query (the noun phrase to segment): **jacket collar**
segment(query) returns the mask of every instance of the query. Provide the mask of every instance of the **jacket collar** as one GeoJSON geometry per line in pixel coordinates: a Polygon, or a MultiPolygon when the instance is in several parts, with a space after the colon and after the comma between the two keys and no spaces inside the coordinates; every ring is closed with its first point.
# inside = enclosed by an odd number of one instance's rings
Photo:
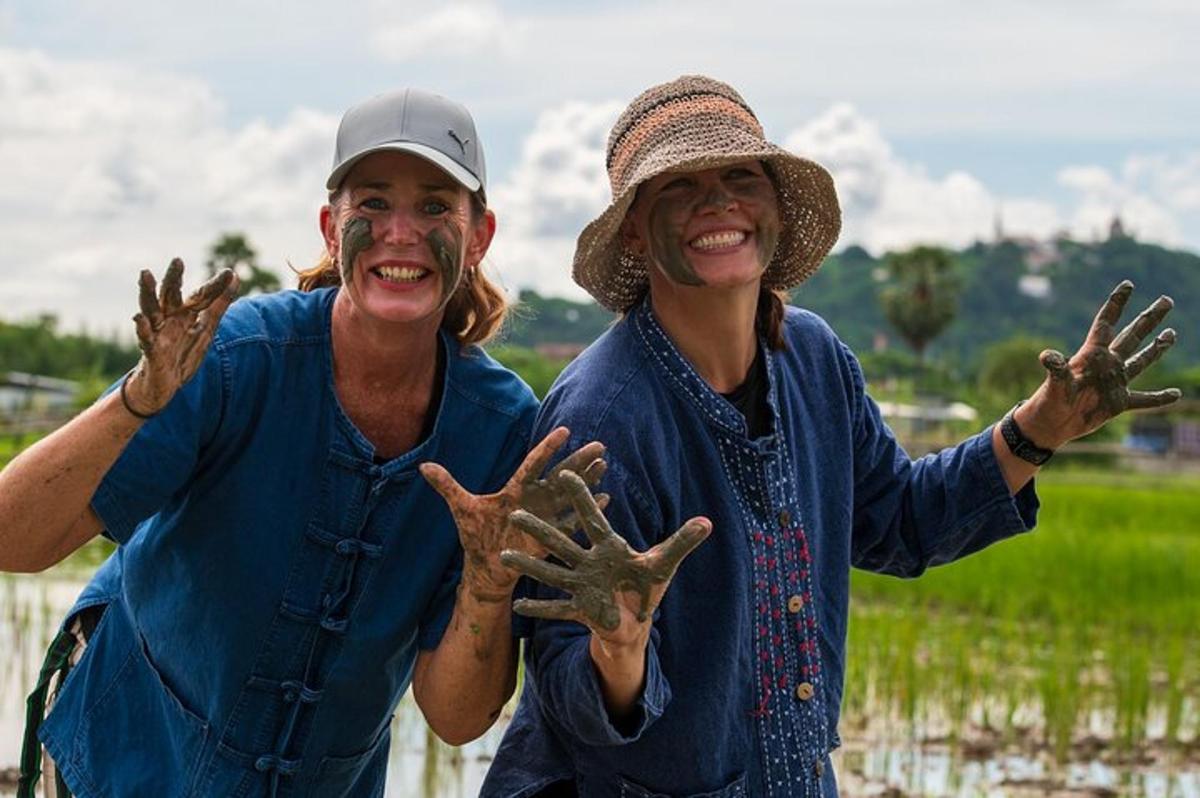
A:
{"type": "MultiPolygon", "coordinates": [[[[664,381],[686,402],[711,424],[741,438],[748,438],[748,430],[745,418],[726,398],[714,390],[699,374],[688,360],[682,355],[653,312],[648,292],[630,312],[629,317],[639,343],[652,366],[664,377],[664,381]]],[[[759,335],[759,345],[764,355],[764,364],[768,381],[768,402],[772,415],[772,438],[777,434],[779,418],[774,354],[763,338],[759,335]]]]}

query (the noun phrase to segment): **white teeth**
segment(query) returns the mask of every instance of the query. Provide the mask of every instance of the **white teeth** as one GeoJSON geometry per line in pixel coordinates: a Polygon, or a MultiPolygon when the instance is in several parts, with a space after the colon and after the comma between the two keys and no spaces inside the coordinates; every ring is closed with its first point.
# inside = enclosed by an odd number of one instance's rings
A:
{"type": "Polygon", "coordinates": [[[742,243],[748,235],[741,231],[722,231],[701,235],[689,243],[692,248],[703,250],[708,249],[714,249],[736,245],[742,243]]]}
{"type": "Polygon", "coordinates": [[[393,282],[414,282],[422,278],[427,272],[427,270],[414,267],[385,267],[376,268],[374,272],[384,279],[393,282]]]}

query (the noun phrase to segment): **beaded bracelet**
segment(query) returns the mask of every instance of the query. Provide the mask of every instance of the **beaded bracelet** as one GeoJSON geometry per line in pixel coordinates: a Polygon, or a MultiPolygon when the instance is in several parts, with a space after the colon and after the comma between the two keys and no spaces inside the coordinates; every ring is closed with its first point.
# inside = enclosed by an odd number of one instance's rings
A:
{"type": "Polygon", "coordinates": [[[125,375],[121,382],[120,389],[120,394],[123,405],[128,412],[139,419],[146,420],[151,418],[157,414],[157,411],[147,414],[140,412],[132,407],[128,399],[126,391],[126,386],[129,378],[133,373],[133,369],[125,375]]]}

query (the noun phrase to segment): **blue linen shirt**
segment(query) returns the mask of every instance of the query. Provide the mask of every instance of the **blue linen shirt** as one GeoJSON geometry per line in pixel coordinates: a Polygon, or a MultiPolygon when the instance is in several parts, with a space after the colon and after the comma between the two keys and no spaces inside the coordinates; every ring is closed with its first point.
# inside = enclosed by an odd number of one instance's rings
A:
{"type": "Polygon", "coordinates": [[[82,660],[69,674],[39,735],[76,796],[381,796],[389,742],[389,719],[410,681],[418,649],[435,649],[451,616],[462,557],[454,524],[444,501],[417,474],[420,461],[440,461],[471,492],[491,492],[501,487],[525,455],[537,406],[530,388],[476,347],[464,347],[444,331],[439,338],[446,355],[441,404],[430,437],[399,458],[376,463],[373,447],[342,411],[334,390],[330,319],[336,288],[307,293],[287,292],[237,301],[228,311],[199,371],[162,412],[142,426],[97,489],[91,504],[119,546],[84,591],[75,608],[106,607],[82,660]]]}
{"type": "MultiPolygon", "coordinates": [[[[858,362],[821,319],[809,312],[787,308],[784,351],[766,351],[771,431],[751,440],[743,416],[695,372],[657,322],[647,300],[590,347],[563,373],[542,405],[538,434],[563,423],[572,429],[574,445],[594,438],[606,443],[609,468],[599,488],[612,496],[606,513],[615,530],[641,551],[666,538],[692,516],[706,515],[714,531],[682,564],[655,615],[646,658],[646,682],[633,719],[615,726],[607,712],[588,650],[588,630],[578,623],[538,621],[526,646],[526,687],[484,785],[483,796],[527,796],[556,779],[576,779],[582,796],[794,796],[838,794],[827,754],[839,744],[837,728],[843,683],[850,566],[911,578],[932,564],[947,563],[1035,525],[1037,501],[1032,484],[1011,498],[995,458],[989,429],[946,451],[913,462],[898,445],[867,393],[858,362]]],[[[540,599],[562,595],[537,585],[531,593],[540,599]]]]}

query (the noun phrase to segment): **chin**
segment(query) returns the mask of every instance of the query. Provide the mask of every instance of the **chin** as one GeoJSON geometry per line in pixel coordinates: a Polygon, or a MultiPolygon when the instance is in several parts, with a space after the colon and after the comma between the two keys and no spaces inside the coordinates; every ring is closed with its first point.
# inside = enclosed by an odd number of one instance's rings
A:
{"type": "Polygon", "coordinates": [[[399,324],[411,324],[436,319],[439,324],[444,308],[440,303],[440,283],[431,280],[429,285],[402,292],[382,290],[376,286],[368,286],[374,289],[363,292],[357,291],[353,292],[352,299],[356,307],[365,315],[379,322],[399,324]]]}

